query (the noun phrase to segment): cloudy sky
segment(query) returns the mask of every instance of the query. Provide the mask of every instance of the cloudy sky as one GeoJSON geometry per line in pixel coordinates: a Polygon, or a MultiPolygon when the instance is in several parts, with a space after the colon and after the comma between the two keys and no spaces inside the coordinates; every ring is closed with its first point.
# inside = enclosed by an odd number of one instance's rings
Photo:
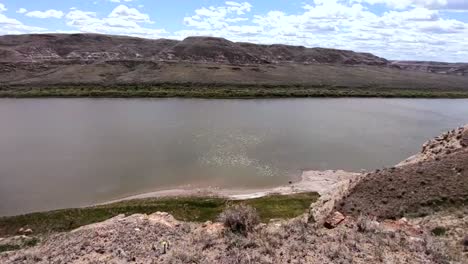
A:
{"type": "Polygon", "coordinates": [[[336,48],[370,52],[391,59],[408,59],[468,62],[468,0],[305,0],[301,1],[289,0],[259,0],[237,1],[203,0],[194,1],[182,0],[161,1],[157,0],[0,0],[0,35],[11,34],[54,32],[90,32],[110,34],[130,35],[149,38],[167,38],[182,39],[187,36],[200,35],[223,37],[235,41],[245,41],[268,44],[275,43],[336,48]]]}

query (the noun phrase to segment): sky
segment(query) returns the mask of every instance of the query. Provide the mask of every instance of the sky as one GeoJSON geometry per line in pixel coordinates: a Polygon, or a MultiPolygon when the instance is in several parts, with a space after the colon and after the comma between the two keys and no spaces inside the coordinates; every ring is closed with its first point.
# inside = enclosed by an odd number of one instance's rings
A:
{"type": "Polygon", "coordinates": [[[233,1],[211,0],[174,0],[168,1],[154,0],[0,0],[0,35],[11,34],[42,33],[74,33],[81,32],[136,36],[146,38],[159,38],[182,39],[188,36],[208,36],[223,37],[232,41],[240,41],[267,44],[284,44],[344,49],[367,52],[393,60],[431,60],[455,62],[468,62],[468,0],[305,0],[301,1],[289,0],[267,0],[233,1]]]}

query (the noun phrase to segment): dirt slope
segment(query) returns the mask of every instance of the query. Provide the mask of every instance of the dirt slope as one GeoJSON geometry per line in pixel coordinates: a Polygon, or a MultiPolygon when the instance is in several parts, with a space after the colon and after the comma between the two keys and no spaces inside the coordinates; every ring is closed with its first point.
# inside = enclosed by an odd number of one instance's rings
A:
{"type": "Polygon", "coordinates": [[[377,171],[369,174],[351,190],[351,193],[335,208],[347,215],[357,216],[361,214],[376,216],[382,219],[391,218],[397,218],[407,214],[427,214],[446,206],[468,205],[468,126],[445,133],[426,143],[421,153],[403,162],[396,167],[377,171]]]}

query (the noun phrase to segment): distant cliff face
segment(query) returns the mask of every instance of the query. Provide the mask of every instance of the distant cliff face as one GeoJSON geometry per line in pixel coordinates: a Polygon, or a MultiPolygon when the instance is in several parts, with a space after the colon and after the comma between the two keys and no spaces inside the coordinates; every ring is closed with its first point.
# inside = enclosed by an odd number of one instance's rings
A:
{"type": "Polygon", "coordinates": [[[468,63],[452,63],[436,62],[414,61],[392,61],[390,64],[404,70],[409,70],[426,72],[430,73],[447,74],[453,75],[468,76],[468,63]]]}
{"type": "Polygon", "coordinates": [[[112,85],[116,84],[165,83],[193,83],[264,84],[287,85],[296,84],[316,86],[343,87],[359,87],[421,89],[468,89],[467,65],[459,64],[390,61],[371,54],[344,50],[282,45],[261,45],[249,43],[235,42],[220,38],[206,37],[189,37],[182,41],[165,39],[146,39],[131,37],[94,34],[38,34],[36,35],[12,35],[0,36],[0,85],[25,85],[29,87],[36,85],[65,84],[99,84],[112,85]]]}
{"type": "Polygon", "coordinates": [[[182,41],[159,39],[154,40],[128,37],[112,36],[93,34],[41,34],[39,35],[12,35],[0,37],[0,61],[7,62],[32,61],[38,62],[43,61],[78,60],[86,61],[107,60],[137,60],[170,61],[203,62],[230,64],[267,64],[287,62],[304,64],[315,63],[349,64],[354,65],[386,65],[390,63],[386,60],[368,53],[359,53],[351,51],[319,48],[307,48],[298,46],[276,45],[259,45],[248,43],[235,43],[222,38],[204,37],[189,37],[182,41]]]}

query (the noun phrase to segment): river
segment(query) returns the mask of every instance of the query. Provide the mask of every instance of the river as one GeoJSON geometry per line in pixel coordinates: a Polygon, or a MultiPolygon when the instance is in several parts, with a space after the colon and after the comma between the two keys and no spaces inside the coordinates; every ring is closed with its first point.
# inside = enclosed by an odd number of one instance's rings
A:
{"type": "Polygon", "coordinates": [[[272,99],[238,100],[168,99],[0,99],[0,215],[11,215],[35,211],[88,205],[146,192],[182,187],[261,188],[282,185],[299,178],[302,170],[341,169],[355,171],[393,165],[419,151],[423,142],[444,131],[468,123],[468,100],[442,99],[350,99],[272,99]]]}

